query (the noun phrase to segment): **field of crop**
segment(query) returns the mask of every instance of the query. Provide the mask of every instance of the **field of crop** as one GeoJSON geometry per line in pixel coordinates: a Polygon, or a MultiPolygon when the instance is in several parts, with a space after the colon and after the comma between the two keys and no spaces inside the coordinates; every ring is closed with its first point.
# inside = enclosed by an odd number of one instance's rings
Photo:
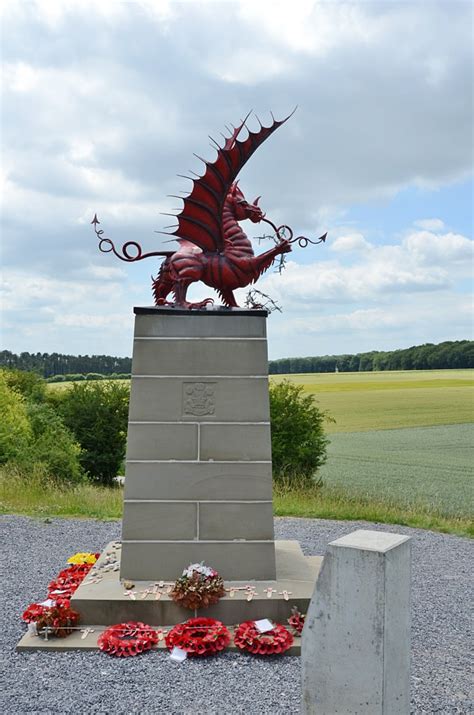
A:
{"type": "Polygon", "coordinates": [[[332,487],[343,488],[352,494],[378,499],[382,496],[392,502],[411,505],[416,504],[450,515],[469,516],[472,512],[473,496],[474,430],[471,424],[389,430],[378,430],[362,432],[332,434],[328,461],[322,468],[320,474],[325,484],[332,487]]]}
{"type": "Polygon", "coordinates": [[[409,371],[346,373],[325,373],[272,376],[272,380],[289,379],[297,384],[302,385],[305,391],[314,394],[321,408],[328,411],[336,423],[328,423],[326,429],[328,433],[391,429],[468,423],[474,421],[474,370],[441,370],[436,371],[409,371]]]}
{"type": "MultiPolygon", "coordinates": [[[[328,411],[337,421],[326,425],[331,441],[328,451],[328,460],[319,473],[324,483],[320,496],[307,500],[298,497],[289,509],[315,516],[320,515],[324,500],[330,498],[331,508],[337,507],[348,512],[356,510],[362,517],[365,509],[369,515],[372,504],[381,520],[408,523],[427,523],[433,518],[432,528],[442,528],[442,520],[460,519],[466,528],[473,511],[474,458],[474,374],[472,370],[441,370],[437,371],[416,371],[291,375],[287,377],[315,396],[321,408],[328,411]],[[401,515],[408,519],[402,522],[401,515]]],[[[283,499],[281,513],[286,513],[283,499]]],[[[272,379],[282,379],[286,376],[273,376],[272,379]]]]}

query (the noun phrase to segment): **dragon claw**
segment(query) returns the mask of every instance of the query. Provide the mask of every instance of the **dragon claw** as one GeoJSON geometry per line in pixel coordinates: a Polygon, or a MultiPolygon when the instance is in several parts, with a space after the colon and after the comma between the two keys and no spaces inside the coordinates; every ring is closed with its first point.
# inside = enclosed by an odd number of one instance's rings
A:
{"type": "Polygon", "coordinates": [[[170,301],[160,298],[156,303],[157,306],[169,306],[177,308],[188,309],[190,310],[195,309],[200,309],[204,308],[208,305],[214,304],[214,299],[208,298],[202,301],[193,303],[185,300],[181,302],[176,302],[170,301]]]}
{"type": "Polygon", "coordinates": [[[215,301],[211,298],[207,298],[202,301],[194,303],[185,301],[177,306],[179,307],[186,308],[190,310],[195,309],[200,309],[204,308],[208,305],[213,305],[215,301]]]}

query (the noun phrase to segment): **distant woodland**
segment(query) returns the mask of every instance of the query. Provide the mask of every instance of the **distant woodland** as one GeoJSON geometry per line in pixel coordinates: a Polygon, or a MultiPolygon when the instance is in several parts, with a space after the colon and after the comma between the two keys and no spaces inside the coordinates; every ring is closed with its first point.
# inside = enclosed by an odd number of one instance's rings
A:
{"type": "MultiPolygon", "coordinates": [[[[317,372],[339,372],[441,369],[474,367],[474,341],[463,340],[461,341],[447,341],[436,345],[430,343],[405,349],[390,351],[375,351],[353,354],[284,358],[268,362],[270,374],[308,373],[317,372]]],[[[131,358],[123,358],[103,355],[77,356],[55,353],[35,353],[23,352],[18,355],[4,349],[0,354],[0,366],[36,372],[44,377],[52,380],[77,379],[93,379],[105,376],[120,378],[130,377],[131,367],[131,358]]]]}
{"type": "Polygon", "coordinates": [[[85,376],[89,374],[93,375],[97,374],[101,376],[105,375],[109,376],[113,374],[117,376],[129,377],[131,370],[131,358],[123,358],[104,355],[78,356],[55,353],[35,353],[23,352],[18,355],[7,350],[0,351],[0,366],[36,372],[46,378],[50,378],[54,376],[85,376]]]}
{"type": "Polygon", "coordinates": [[[315,357],[285,358],[268,362],[270,374],[343,372],[406,370],[419,370],[459,368],[474,368],[474,341],[462,340],[464,341],[447,341],[437,345],[429,343],[404,349],[389,351],[374,351],[355,354],[331,355],[315,357]]]}

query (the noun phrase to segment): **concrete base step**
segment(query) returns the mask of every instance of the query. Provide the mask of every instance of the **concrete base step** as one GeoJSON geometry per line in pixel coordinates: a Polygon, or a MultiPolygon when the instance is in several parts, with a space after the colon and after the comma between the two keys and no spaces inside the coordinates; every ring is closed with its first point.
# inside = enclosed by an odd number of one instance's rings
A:
{"type": "MultiPolygon", "coordinates": [[[[149,582],[134,582],[133,588],[126,589],[119,576],[121,547],[117,541],[108,544],[95,566],[77,590],[71,600],[71,607],[80,613],[80,630],[63,639],[51,637],[47,640],[42,637],[25,634],[17,646],[18,651],[35,650],[65,651],[70,650],[93,650],[97,648],[97,638],[107,626],[127,621],[139,621],[167,631],[174,625],[196,616],[215,618],[232,627],[244,621],[267,618],[275,622],[285,625],[294,605],[300,612],[306,613],[322,561],[322,557],[305,557],[297,541],[275,541],[277,579],[272,581],[225,581],[226,595],[215,605],[197,612],[182,608],[171,599],[167,591],[172,584],[165,582],[162,586],[149,582]],[[85,628],[92,628],[94,632],[83,637],[85,628]],[[249,591],[253,592],[252,600],[248,600],[249,591]],[[162,595],[157,600],[156,590],[162,595]]],[[[300,639],[296,638],[290,654],[300,654],[300,639]]],[[[165,648],[162,640],[157,649],[165,648]]]]}

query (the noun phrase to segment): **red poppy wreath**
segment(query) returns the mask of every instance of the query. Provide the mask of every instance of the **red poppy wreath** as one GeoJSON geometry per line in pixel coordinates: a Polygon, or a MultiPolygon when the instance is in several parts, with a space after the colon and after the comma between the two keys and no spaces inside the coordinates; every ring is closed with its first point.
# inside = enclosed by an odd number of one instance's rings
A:
{"type": "Polygon", "coordinates": [[[100,554],[79,553],[68,559],[69,566],[61,571],[56,578],[51,581],[48,587],[48,600],[43,604],[34,603],[29,605],[22,615],[22,619],[28,623],[36,623],[37,631],[62,637],[69,635],[75,627],[79,620],[79,614],[70,607],[70,599],[92,567],[100,554]],[[73,561],[78,563],[71,563],[73,561]]]}
{"type": "Polygon", "coordinates": [[[247,621],[239,625],[235,631],[234,642],[237,648],[244,650],[257,655],[265,655],[280,654],[288,650],[293,645],[293,636],[283,625],[276,624],[272,630],[262,633],[258,629],[254,621],[247,621]]]}
{"type": "Polygon", "coordinates": [[[161,640],[161,632],[141,622],[126,622],[111,626],[104,631],[97,640],[99,649],[111,655],[119,657],[125,657],[134,656],[149,650],[161,640]]]}
{"type": "Polygon", "coordinates": [[[177,625],[167,634],[165,640],[167,648],[171,651],[175,647],[180,649],[186,651],[189,656],[205,656],[212,655],[223,650],[229,645],[231,638],[230,633],[226,627],[220,621],[209,618],[201,618],[197,617],[177,625]]]}
{"type": "Polygon", "coordinates": [[[22,619],[28,623],[35,623],[37,632],[39,633],[47,628],[49,634],[58,637],[65,637],[71,634],[74,628],[79,621],[79,613],[68,607],[60,606],[47,607],[40,604],[30,604],[23,614],[22,619]]]}
{"type": "Polygon", "coordinates": [[[28,623],[32,623],[37,622],[39,618],[43,616],[49,609],[48,607],[35,603],[31,603],[25,610],[22,615],[22,620],[28,623]]]}
{"type": "Polygon", "coordinates": [[[92,567],[92,564],[82,564],[78,565],[72,565],[62,570],[55,579],[51,581],[48,587],[48,598],[54,599],[57,604],[69,605],[69,600],[81,583],[92,567]]]}

